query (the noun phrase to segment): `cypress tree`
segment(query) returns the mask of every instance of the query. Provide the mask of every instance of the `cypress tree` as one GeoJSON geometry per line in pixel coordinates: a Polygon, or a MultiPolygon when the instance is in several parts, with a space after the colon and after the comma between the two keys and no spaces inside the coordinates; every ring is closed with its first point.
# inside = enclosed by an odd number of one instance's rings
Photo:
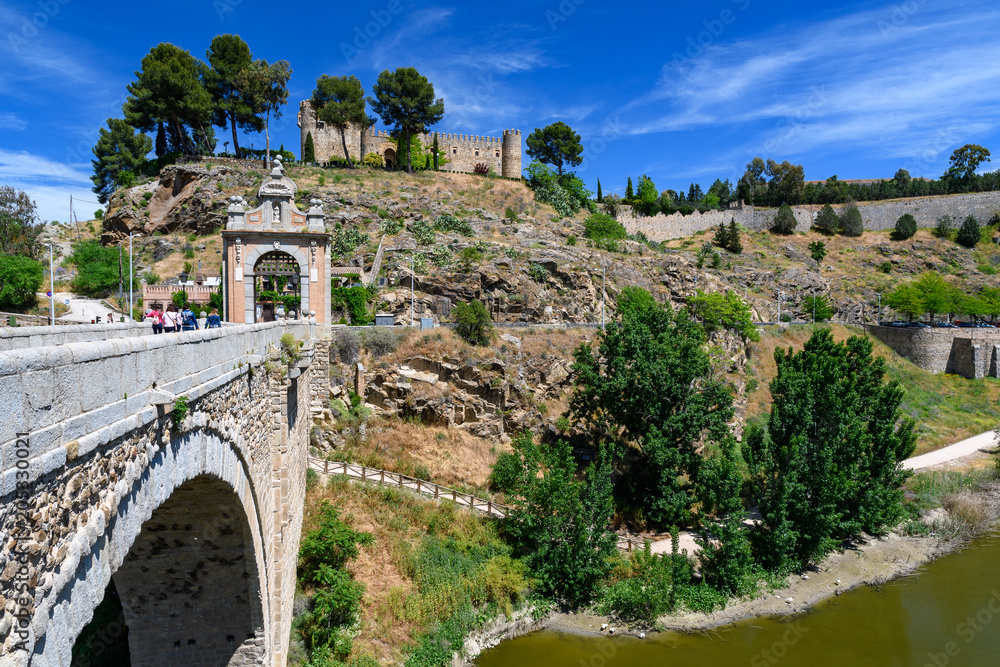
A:
{"type": "Polygon", "coordinates": [[[312,135],[310,130],[307,134],[304,146],[302,159],[306,164],[311,164],[316,162],[314,143],[312,135]]]}
{"type": "Polygon", "coordinates": [[[736,255],[740,255],[743,249],[738,228],[733,216],[730,223],[728,233],[728,242],[727,249],[732,253],[736,255]]]}
{"type": "Polygon", "coordinates": [[[155,155],[159,158],[167,153],[167,143],[163,123],[159,121],[155,141],[155,155]]]}
{"type": "Polygon", "coordinates": [[[634,193],[633,184],[630,176],[628,179],[625,197],[626,202],[630,203],[634,198],[634,193]]]}
{"type": "Polygon", "coordinates": [[[850,201],[845,205],[841,220],[841,231],[844,236],[851,237],[861,237],[864,231],[862,215],[854,202],[850,201]]]}
{"type": "Polygon", "coordinates": [[[597,185],[597,201],[600,202],[603,200],[601,184],[599,179],[598,178],[597,185]]]}
{"type": "Polygon", "coordinates": [[[439,168],[439,145],[438,134],[439,133],[435,132],[433,142],[433,168],[436,172],[439,168]]]}
{"type": "Polygon", "coordinates": [[[959,244],[967,248],[972,248],[976,246],[981,238],[981,230],[977,220],[974,215],[969,215],[963,222],[957,233],[956,240],[959,244]]]}

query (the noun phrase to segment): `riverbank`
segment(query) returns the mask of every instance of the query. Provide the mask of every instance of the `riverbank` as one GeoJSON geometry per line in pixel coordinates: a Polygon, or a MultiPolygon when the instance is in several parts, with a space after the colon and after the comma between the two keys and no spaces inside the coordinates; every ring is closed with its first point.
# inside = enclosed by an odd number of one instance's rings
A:
{"type": "MultiPolygon", "coordinates": [[[[951,513],[941,508],[927,511],[922,519],[930,530],[942,530],[938,535],[912,536],[893,531],[884,536],[872,538],[830,555],[823,562],[800,574],[790,576],[785,586],[766,592],[756,598],[731,601],[725,609],[709,613],[684,611],[660,617],[657,622],[657,629],[668,631],[696,632],[730,624],[750,618],[791,616],[804,613],[820,602],[863,585],[875,586],[912,574],[920,567],[967,544],[970,539],[995,528],[995,517],[1000,515],[1000,484],[993,482],[971,492],[959,494],[966,502],[953,504],[951,513]],[[978,523],[971,523],[961,512],[970,505],[979,505],[978,523]],[[990,520],[982,520],[983,510],[989,514],[990,520]],[[955,528],[964,524],[968,529],[955,528]]],[[[612,627],[617,635],[635,635],[648,630],[645,626],[621,623],[604,616],[584,612],[555,615],[547,624],[548,629],[563,633],[606,635],[612,627]],[[600,630],[606,623],[608,630],[600,630]]]]}

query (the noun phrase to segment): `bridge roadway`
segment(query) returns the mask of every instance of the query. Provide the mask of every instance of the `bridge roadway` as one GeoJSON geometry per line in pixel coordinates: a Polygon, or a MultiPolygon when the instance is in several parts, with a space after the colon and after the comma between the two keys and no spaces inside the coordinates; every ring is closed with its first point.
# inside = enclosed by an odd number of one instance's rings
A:
{"type": "Polygon", "coordinates": [[[329,331],[315,325],[272,323],[154,336],[147,325],[27,327],[0,332],[0,588],[0,665],[69,666],[73,645],[113,581],[123,607],[133,666],[285,665],[295,585],[295,562],[302,519],[310,414],[321,409],[328,392],[329,331]],[[300,359],[288,365],[277,358],[281,335],[288,331],[304,342],[300,359]]]}

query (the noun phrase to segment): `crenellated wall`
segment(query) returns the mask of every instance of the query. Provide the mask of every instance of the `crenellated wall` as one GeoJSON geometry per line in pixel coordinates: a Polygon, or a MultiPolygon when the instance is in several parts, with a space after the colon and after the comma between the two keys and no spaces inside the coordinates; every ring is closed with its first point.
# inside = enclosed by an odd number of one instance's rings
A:
{"type": "MultiPolygon", "coordinates": [[[[522,151],[520,130],[505,130],[502,137],[495,137],[461,134],[428,132],[420,135],[420,142],[429,149],[436,133],[440,151],[444,152],[448,163],[440,167],[444,171],[472,173],[477,164],[484,164],[498,174],[510,178],[519,178],[521,174],[522,151]]],[[[317,162],[326,162],[332,159],[344,159],[344,141],[353,160],[359,160],[361,156],[374,152],[395,163],[401,163],[403,158],[396,156],[397,147],[385,131],[366,130],[362,132],[359,127],[353,125],[346,129],[342,138],[339,130],[327,126],[316,118],[309,100],[301,102],[298,117],[298,124],[300,128],[300,155],[304,154],[306,138],[311,132],[317,162]]]]}

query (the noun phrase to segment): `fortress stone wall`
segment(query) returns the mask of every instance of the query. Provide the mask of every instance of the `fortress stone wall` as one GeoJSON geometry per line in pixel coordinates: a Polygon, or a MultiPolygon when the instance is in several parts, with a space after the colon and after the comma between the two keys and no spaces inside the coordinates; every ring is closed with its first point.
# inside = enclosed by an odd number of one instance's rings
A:
{"type": "Polygon", "coordinates": [[[872,326],[867,329],[873,336],[919,367],[934,373],[951,373],[971,379],[982,379],[986,377],[1000,377],[1000,329],[988,329],[908,328],[872,326]]]}
{"type": "MultiPolygon", "coordinates": [[[[499,175],[510,178],[519,178],[521,174],[522,148],[520,130],[505,130],[502,137],[493,137],[446,133],[437,133],[439,149],[444,152],[448,162],[441,169],[445,171],[472,173],[476,165],[482,163],[493,169],[499,175]]],[[[343,145],[345,141],[352,159],[357,160],[369,153],[379,153],[388,163],[399,164],[406,158],[395,155],[397,148],[386,131],[364,130],[352,125],[346,132],[343,140],[338,129],[326,126],[322,121],[318,121],[309,101],[301,101],[298,116],[298,124],[300,128],[300,156],[304,154],[306,138],[312,133],[316,161],[321,162],[345,158],[343,145]]],[[[421,143],[427,147],[432,145],[435,132],[420,134],[421,143]]]]}
{"type": "MultiPolygon", "coordinates": [[[[919,227],[933,228],[942,215],[951,215],[958,225],[967,215],[973,215],[984,225],[995,213],[1000,212],[1000,191],[877,202],[859,206],[865,229],[871,231],[881,231],[893,229],[899,217],[906,213],[913,215],[919,227]]],[[[668,216],[662,214],[646,217],[623,214],[618,219],[630,233],[642,232],[652,241],[662,241],[691,236],[696,232],[711,229],[734,218],[738,224],[751,231],[761,231],[771,228],[777,209],[759,210],[749,206],[727,211],[696,212],[686,216],[678,213],[668,216]]],[[[815,205],[806,207],[792,207],[798,223],[796,231],[804,232],[809,230],[821,207],[815,205]]]]}

